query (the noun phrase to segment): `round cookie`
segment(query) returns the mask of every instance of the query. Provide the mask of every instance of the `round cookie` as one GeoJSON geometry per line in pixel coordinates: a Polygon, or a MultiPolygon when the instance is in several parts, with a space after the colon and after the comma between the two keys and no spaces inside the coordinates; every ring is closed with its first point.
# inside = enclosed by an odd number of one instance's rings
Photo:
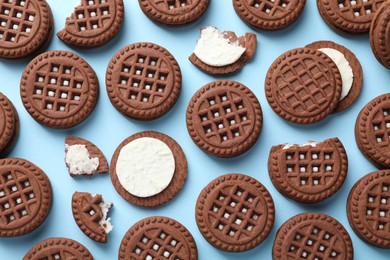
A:
{"type": "Polygon", "coordinates": [[[75,54],[65,51],[52,51],[41,54],[29,63],[22,76],[20,86],[20,93],[23,104],[34,120],[43,125],[53,128],[70,128],[80,123],[86,119],[94,109],[98,98],[99,90],[99,85],[97,77],[94,71],[87,62],[75,54]]]}
{"type": "Polygon", "coordinates": [[[342,34],[353,35],[368,33],[369,31],[371,22],[373,18],[375,12],[379,9],[381,4],[387,0],[343,0],[339,1],[331,0],[317,0],[317,6],[320,14],[326,23],[335,31],[342,34]]]}
{"type": "Polygon", "coordinates": [[[11,237],[20,236],[31,232],[40,226],[44,222],[50,211],[52,203],[52,191],[49,179],[43,171],[31,162],[22,159],[14,158],[9,159],[0,159],[0,214],[2,217],[0,223],[0,237],[11,237]]]}
{"type": "Polygon", "coordinates": [[[390,9],[390,2],[388,1],[383,3],[379,10],[376,13],[371,24],[370,31],[370,42],[372,50],[375,56],[380,63],[387,68],[390,69],[390,9]]]}
{"type": "Polygon", "coordinates": [[[14,146],[19,132],[19,119],[18,114],[15,108],[12,103],[4,94],[0,92],[0,158],[6,157],[10,153],[14,146]]]}
{"type": "Polygon", "coordinates": [[[301,14],[305,6],[306,0],[279,0],[275,1],[259,0],[233,0],[233,5],[236,12],[241,19],[248,24],[256,29],[262,29],[260,30],[270,31],[283,29],[289,26],[297,20],[301,14]]]}
{"type": "Polygon", "coordinates": [[[342,82],[340,73],[335,63],[325,54],[318,50],[310,48],[298,48],[286,52],[277,58],[270,67],[266,76],[265,85],[265,91],[268,102],[275,113],[285,120],[293,123],[302,124],[309,124],[317,122],[323,119],[335,110],[340,98],[342,87],[342,82]]]}
{"type": "Polygon", "coordinates": [[[355,126],[355,139],[358,146],[363,155],[377,167],[381,169],[384,168],[390,168],[390,149],[389,151],[390,143],[390,94],[384,94],[377,97],[371,101],[362,109],[357,118],[355,126]]]}
{"type": "Polygon", "coordinates": [[[390,222],[389,218],[390,198],[390,170],[382,170],[370,173],[361,178],[353,187],[350,192],[347,203],[347,212],[349,223],[356,234],[363,240],[375,246],[385,248],[390,248],[390,233],[389,228],[390,222]]]}
{"type": "Polygon", "coordinates": [[[119,250],[118,258],[119,260],[132,259],[177,259],[196,260],[198,259],[197,246],[190,232],[179,222],[167,217],[156,216],[143,219],[133,225],[123,237],[119,250]]]}
{"type": "Polygon", "coordinates": [[[217,248],[225,251],[238,252],[249,250],[257,246],[267,238],[274,224],[275,210],[273,200],[267,189],[259,182],[254,178],[241,174],[226,174],[215,179],[206,186],[201,192],[197,200],[195,212],[197,225],[204,238],[212,245],[217,248]]]}
{"type": "Polygon", "coordinates": [[[44,0],[21,0],[17,1],[7,0],[3,0],[0,4],[0,57],[10,59],[14,59],[23,58],[32,54],[43,48],[50,40],[53,32],[54,22],[52,12],[48,3],[44,0]]]}
{"type": "Polygon", "coordinates": [[[123,48],[115,54],[108,66],[106,74],[106,84],[107,92],[111,102],[116,109],[124,115],[137,120],[146,121],[156,119],[167,113],[175,104],[181,92],[182,78],[180,67],[174,57],[165,48],[153,43],[142,42],[129,45],[123,48]]]}
{"type": "Polygon", "coordinates": [[[23,260],[28,260],[51,259],[74,259],[93,260],[94,258],[87,248],[78,242],[68,238],[49,238],[40,242],[30,249],[27,253],[23,258],[23,260]]]}
{"type": "Polygon", "coordinates": [[[227,158],[237,156],[247,151],[255,144],[259,137],[262,129],[263,119],[261,107],[259,102],[253,92],[248,88],[239,82],[228,80],[221,80],[212,82],[204,86],[195,93],[190,102],[187,108],[186,117],[187,129],[192,139],[199,148],[208,153],[215,156],[227,158]]]}
{"type": "Polygon", "coordinates": [[[148,18],[157,23],[165,26],[176,27],[185,26],[191,24],[200,18],[204,13],[207,10],[210,0],[174,0],[166,1],[144,0],[138,0],[141,9],[148,18]]]}
{"type": "Polygon", "coordinates": [[[310,212],[297,215],[289,219],[281,226],[277,232],[273,246],[272,255],[274,260],[301,259],[326,259],[347,260],[351,260],[354,258],[354,254],[352,241],[346,229],[335,219],[327,215],[319,213],[312,213],[310,212]]]}
{"type": "Polygon", "coordinates": [[[79,4],[75,8],[71,16],[66,19],[66,24],[64,29],[57,33],[57,36],[66,43],[81,48],[93,48],[102,46],[114,38],[119,31],[124,20],[124,9],[123,0],[81,0],[79,4]]]}
{"type": "Polygon", "coordinates": [[[147,131],[137,133],[125,139],[118,147],[115,151],[112,158],[110,168],[110,174],[111,180],[116,190],[125,200],[136,205],[146,207],[153,207],[161,205],[173,199],[179,192],[182,188],[187,177],[188,169],[186,157],[178,143],[170,137],[162,133],[151,131],[147,131]]]}
{"type": "Polygon", "coordinates": [[[325,55],[326,54],[335,62],[339,69],[341,75],[342,81],[342,92],[339,103],[333,113],[341,112],[348,108],[358,97],[362,89],[363,83],[363,72],[362,67],[360,63],[355,54],[345,47],[336,43],[329,41],[318,41],[310,44],[304,47],[314,48],[325,51],[325,55]],[[348,81],[348,75],[352,73],[353,78],[351,84],[346,84],[348,81]],[[345,68],[346,63],[349,63],[349,67],[345,68]],[[344,56],[344,58],[340,59],[340,54],[344,56]],[[331,53],[329,53],[329,49],[331,49],[331,53]],[[331,55],[335,55],[334,59],[331,55]],[[352,71],[348,71],[349,68],[352,71]]]}

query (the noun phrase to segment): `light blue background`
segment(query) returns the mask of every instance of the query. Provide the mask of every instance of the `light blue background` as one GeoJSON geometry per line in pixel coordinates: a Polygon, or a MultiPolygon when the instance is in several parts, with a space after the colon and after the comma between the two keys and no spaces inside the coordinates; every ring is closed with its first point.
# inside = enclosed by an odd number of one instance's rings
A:
{"type": "MultiPolygon", "coordinates": [[[[185,113],[188,102],[194,93],[206,83],[221,78],[205,74],[190,63],[187,58],[191,53],[199,36],[199,27],[213,25],[223,30],[233,30],[239,35],[253,30],[243,23],[235,13],[231,1],[221,0],[212,0],[208,10],[203,18],[195,24],[183,29],[170,29],[155,25],[142,13],[136,0],[126,0],[125,5],[126,19],[120,34],[106,46],[92,51],[71,49],[54,36],[49,50],[61,49],[74,51],[90,63],[99,77],[101,94],[94,112],[84,123],[70,130],[55,130],[44,127],[35,122],[23,107],[19,94],[19,79],[28,61],[16,62],[0,61],[0,90],[10,98],[18,110],[21,123],[21,131],[17,145],[10,156],[28,159],[43,169],[51,179],[54,195],[52,211],[43,225],[32,233],[21,237],[0,239],[0,259],[20,259],[33,245],[46,238],[55,236],[70,237],[84,244],[97,259],[116,259],[121,239],[130,226],[142,218],[154,215],[169,216],[179,221],[189,229],[197,242],[200,259],[271,259],[271,250],[276,231],[284,221],[296,214],[308,211],[323,212],[336,218],[346,227],[352,238],[355,249],[355,259],[389,259],[390,251],[373,247],[361,241],[350,228],[345,211],[345,206],[349,190],[359,178],[376,169],[363,156],[357,148],[354,138],[354,123],[360,109],[373,98],[389,91],[390,73],[376,61],[371,52],[367,36],[351,38],[338,35],[326,26],[319,14],[314,0],[308,0],[304,11],[298,22],[288,29],[278,32],[257,32],[258,46],[254,59],[239,73],[224,78],[240,81],[251,89],[257,96],[262,106],[264,115],[264,126],[260,139],[251,151],[235,159],[218,159],[205,154],[193,143],[186,130],[185,113]],[[284,121],[275,114],[267,103],[264,93],[264,78],[270,64],[281,54],[290,49],[300,47],[317,40],[332,40],[345,46],[354,52],[362,64],[364,72],[364,85],[361,95],[351,108],[343,113],[331,116],[317,124],[309,126],[292,125],[284,121]],[[97,176],[90,178],[72,178],[68,175],[64,162],[64,138],[68,135],[76,135],[94,142],[103,152],[109,161],[119,143],[128,136],[143,130],[155,130],[168,134],[179,142],[187,156],[189,167],[189,175],[183,189],[173,201],[159,208],[146,209],[135,206],[122,199],[112,186],[109,175],[97,176]],[[244,173],[254,177],[264,184],[272,194],[276,207],[276,219],[274,227],[267,240],[251,251],[237,254],[219,251],[207,243],[198,230],[194,216],[196,198],[202,188],[216,177],[229,172],[244,173]],[[181,66],[183,77],[182,93],[175,107],[161,119],[147,123],[128,120],[114,109],[107,96],[105,88],[105,73],[108,62],[122,46],[139,41],[150,41],[164,46],[175,56],[181,66]],[[271,146],[283,143],[302,143],[309,139],[320,140],[338,136],[345,146],[349,159],[349,172],[345,184],[337,194],[325,202],[315,205],[304,205],[285,198],[272,185],[267,172],[267,160],[271,146]],[[74,191],[85,191],[102,194],[107,201],[114,201],[115,207],[110,213],[114,227],[106,245],[99,244],[86,237],[77,226],[71,213],[71,197],[74,191]]],[[[73,11],[75,1],[49,0],[55,19],[55,33],[64,27],[65,18],[73,11]]]]}

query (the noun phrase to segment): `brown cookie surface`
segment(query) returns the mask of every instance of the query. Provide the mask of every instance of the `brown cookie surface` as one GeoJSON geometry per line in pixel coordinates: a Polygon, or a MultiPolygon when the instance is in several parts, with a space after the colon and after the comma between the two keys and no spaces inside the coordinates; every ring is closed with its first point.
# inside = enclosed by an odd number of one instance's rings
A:
{"type": "Polygon", "coordinates": [[[311,212],[297,215],[286,221],[279,229],[276,235],[273,247],[272,254],[274,260],[301,259],[326,259],[347,260],[351,260],[354,258],[354,254],[352,241],[346,229],[335,219],[327,215],[319,213],[309,213],[311,212]]]}
{"type": "Polygon", "coordinates": [[[363,155],[377,167],[382,169],[383,168],[390,168],[390,94],[384,94],[377,97],[371,101],[362,109],[357,118],[355,126],[355,139],[358,146],[363,155]]]}
{"type": "Polygon", "coordinates": [[[267,238],[274,224],[275,210],[273,200],[267,189],[259,182],[255,179],[242,174],[228,174],[219,177],[208,184],[201,192],[198,198],[195,211],[197,225],[204,238],[212,245],[217,248],[225,251],[238,252],[249,250],[257,246],[267,238]]]}
{"type": "Polygon", "coordinates": [[[268,161],[268,167],[270,178],[274,185],[282,194],[299,202],[308,203],[313,203],[322,201],[333,195],[340,189],[346,178],[348,169],[348,161],[346,152],[341,141],[337,138],[332,138],[321,142],[309,142],[303,145],[280,145],[272,147],[270,153],[268,161]]]}
{"type": "Polygon", "coordinates": [[[347,213],[349,222],[355,233],[363,240],[375,246],[385,248],[390,248],[390,232],[389,228],[390,222],[389,216],[390,202],[390,170],[382,170],[370,173],[361,178],[353,187],[349,195],[347,203],[347,213]]]}
{"type": "Polygon", "coordinates": [[[387,68],[390,69],[390,1],[385,1],[376,13],[371,24],[370,31],[370,42],[372,50],[375,56],[380,63],[387,68]]]}
{"type": "Polygon", "coordinates": [[[17,112],[11,101],[2,93],[0,91],[0,157],[6,157],[10,153],[14,146],[19,132],[19,117],[17,112]]]}
{"type": "Polygon", "coordinates": [[[197,146],[204,151],[212,155],[220,157],[232,157],[237,156],[247,151],[255,144],[259,137],[262,129],[263,119],[261,107],[259,102],[254,94],[249,88],[238,82],[225,80],[211,82],[197,91],[192,98],[187,108],[186,117],[187,129],[192,139],[197,146]]]}
{"type": "Polygon", "coordinates": [[[19,1],[3,0],[0,4],[0,57],[11,59],[22,58],[34,53],[50,41],[54,25],[52,13],[50,7],[46,1],[42,0],[21,0],[19,1]]]}
{"type": "Polygon", "coordinates": [[[260,0],[233,0],[233,5],[236,12],[241,19],[248,24],[254,28],[268,31],[275,30],[279,30],[287,27],[297,20],[301,14],[305,6],[306,0],[278,0],[274,1],[260,0]]]}
{"type": "MultiPolygon", "coordinates": [[[[110,169],[110,174],[111,180],[117,192],[127,201],[136,205],[144,207],[154,207],[166,203],[175,197],[181,190],[187,177],[188,171],[187,159],[180,146],[174,139],[162,133],[151,131],[146,131],[137,133],[127,138],[123,141],[121,143],[115,151],[111,160],[110,169]],[[157,194],[150,196],[140,197],[129,192],[121,183],[118,177],[116,166],[117,168],[118,158],[123,148],[130,143],[140,138],[150,138],[159,140],[166,144],[171,151],[174,158],[175,165],[173,176],[167,187],[157,194]]],[[[132,164],[137,164],[137,161],[131,161],[132,164]]],[[[161,157],[161,162],[167,158],[161,157]]],[[[157,175],[155,178],[159,178],[157,175]]]]}
{"type": "Polygon", "coordinates": [[[124,6],[122,0],[81,0],[70,17],[66,18],[66,24],[64,29],[57,33],[57,36],[63,41],[68,44],[83,48],[90,48],[99,47],[105,44],[117,35],[124,20],[124,6]]]}
{"type": "Polygon", "coordinates": [[[317,122],[323,119],[335,110],[340,99],[342,84],[340,73],[335,63],[325,54],[318,50],[310,48],[298,48],[286,52],[277,58],[270,67],[266,76],[265,85],[265,91],[267,100],[274,112],[284,119],[293,123],[302,124],[309,124],[317,122]]]}
{"type": "Polygon", "coordinates": [[[174,27],[185,26],[191,24],[200,18],[204,13],[207,10],[210,0],[171,0],[167,1],[163,0],[138,0],[141,9],[148,18],[157,23],[162,25],[174,27]]]}
{"type": "Polygon", "coordinates": [[[52,201],[52,191],[49,179],[43,171],[31,162],[22,159],[14,158],[0,160],[0,216],[2,216],[0,220],[0,237],[9,237],[20,236],[31,232],[40,226],[44,221],[50,212],[52,201]]]}
{"type": "Polygon", "coordinates": [[[123,114],[131,118],[144,121],[156,119],[167,113],[175,104],[181,92],[182,80],[180,67],[174,57],[165,48],[153,43],[142,42],[129,45],[123,48],[115,54],[107,68],[106,77],[106,84],[107,92],[111,102],[116,109],[123,114]]]}
{"type": "Polygon", "coordinates": [[[87,62],[80,57],[70,52],[64,51],[52,51],[41,54],[29,63],[22,76],[20,86],[20,93],[23,104],[32,117],[39,123],[48,127],[55,128],[70,128],[84,121],[90,114],[93,110],[96,104],[99,92],[99,85],[97,77],[94,71],[87,62]]]}
{"type": "Polygon", "coordinates": [[[67,238],[49,238],[37,244],[33,247],[27,253],[23,258],[23,260],[30,260],[53,259],[53,260],[58,259],[93,260],[94,258],[90,252],[81,244],[71,239],[67,238]]]}

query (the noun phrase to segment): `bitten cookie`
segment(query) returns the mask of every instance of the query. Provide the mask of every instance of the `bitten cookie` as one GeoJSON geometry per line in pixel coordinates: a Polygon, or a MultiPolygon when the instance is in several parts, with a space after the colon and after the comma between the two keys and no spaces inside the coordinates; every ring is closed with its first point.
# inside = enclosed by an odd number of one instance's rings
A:
{"type": "Polygon", "coordinates": [[[123,0],[81,0],[74,10],[71,16],[66,19],[66,24],[64,29],[57,33],[57,36],[66,43],[81,48],[90,48],[99,47],[105,44],[115,37],[119,31],[124,20],[124,9],[123,0]]]}
{"type": "Polygon", "coordinates": [[[370,31],[370,42],[372,50],[375,56],[380,63],[387,68],[390,69],[390,1],[385,1],[375,15],[371,24],[370,31]]]}
{"type": "Polygon", "coordinates": [[[201,192],[197,200],[195,212],[197,225],[204,238],[212,245],[217,248],[225,251],[238,252],[249,250],[257,246],[267,238],[274,224],[275,210],[273,200],[267,189],[259,182],[255,179],[242,174],[228,174],[219,177],[208,184],[201,192]]]}
{"type": "Polygon", "coordinates": [[[98,99],[99,89],[98,79],[94,71],[87,62],[75,54],[65,51],[52,51],[41,54],[29,63],[22,76],[20,86],[20,93],[23,104],[34,120],[43,125],[53,128],[70,128],[82,122],[90,115],[94,108],[98,99]]]}
{"type": "Polygon", "coordinates": [[[371,101],[362,109],[357,118],[355,126],[355,139],[358,146],[363,155],[377,167],[381,169],[386,168],[390,168],[390,94],[385,94],[375,98],[371,101]]]}
{"type": "Polygon", "coordinates": [[[275,1],[261,0],[254,0],[250,1],[246,0],[233,0],[233,5],[236,12],[241,19],[248,24],[256,29],[259,29],[267,31],[278,30],[283,29],[289,26],[297,20],[301,14],[305,6],[306,0],[279,0],[275,1]]]}
{"type": "Polygon", "coordinates": [[[295,145],[285,144],[272,147],[270,153],[268,161],[268,169],[271,180],[276,188],[284,195],[299,202],[308,203],[314,203],[322,201],[333,195],[340,189],[344,182],[347,175],[348,167],[348,160],[346,152],[341,141],[337,138],[332,138],[321,142],[310,142],[300,145],[295,145]]]}
{"type": "Polygon", "coordinates": [[[161,205],[168,202],[176,196],[182,188],[187,177],[188,169],[186,157],[180,146],[175,140],[164,134],[158,132],[148,131],[144,131],[133,135],[125,139],[118,147],[115,151],[112,158],[110,168],[110,174],[111,180],[116,190],[125,200],[136,205],[146,207],[152,207],[161,205]]]}
{"type": "Polygon", "coordinates": [[[19,133],[19,117],[17,112],[11,101],[2,93],[0,91],[0,158],[6,157],[10,153],[14,146],[19,133]]]}

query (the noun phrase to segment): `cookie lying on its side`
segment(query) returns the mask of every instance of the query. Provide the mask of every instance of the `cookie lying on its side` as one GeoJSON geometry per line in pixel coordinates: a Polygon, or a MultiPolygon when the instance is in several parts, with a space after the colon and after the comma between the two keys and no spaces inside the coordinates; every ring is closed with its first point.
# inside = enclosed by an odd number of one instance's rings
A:
{"type": "Polygon", "coordinates": [[[19,133],[20,124],[19,123],[19,117],[17,111],[12,103],[4,94],[0,92],[0,158],[5,157],[10,153],[14,146],[19,133]]]}
{"type": "Polygon", "coordinates": [[[375,56],[380,63],[387,68],[390,69],[390,1],[386,1],[376,13],[371,24],[370,31],[370,42],[372,50],[375,56]]]}

